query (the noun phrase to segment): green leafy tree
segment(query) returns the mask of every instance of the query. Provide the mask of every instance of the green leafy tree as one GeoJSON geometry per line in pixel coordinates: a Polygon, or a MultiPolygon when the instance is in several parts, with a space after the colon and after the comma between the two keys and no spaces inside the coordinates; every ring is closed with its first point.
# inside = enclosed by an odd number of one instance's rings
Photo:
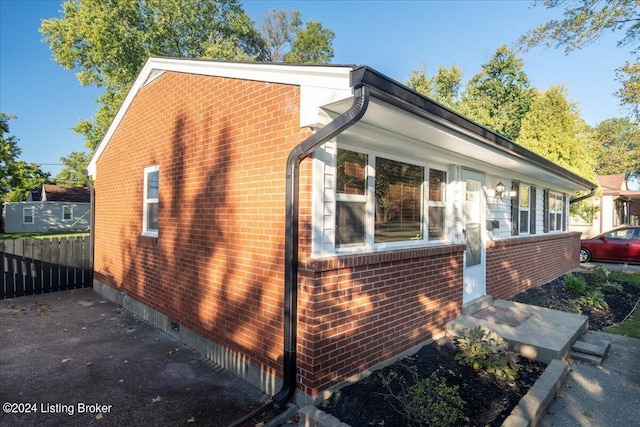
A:
{"type": "MultiPolygon", "coordinates": [[[[537,94],[527,115],[524,117],[518,143],[527,148],[587,179],[593,180],[595,173],[595,163],[591,128],[580,117],[576,106],[568,101],[564,87],[560,86],[553,86],[548,90],[537,94]]],[[[590,203],[585,201],[571,204],[570,209],[572,215],[581,217],[587,221],[592,221],[596,212],[590,203]]]]}
{"type": "MultiPolygon", "coordinates": [[[[577,49],[581,49],[599,39],[605,34],[612,32],[624,31],[624,35],[617,43],[618,47],[633,46],[631,53],[635,55],[637,51],[637,44],[640,38],[640,3],[635,0],[611,0],[604,2],[597,0],[562,1],[558,0],[544,0],[535,2],[543,4],[546,8],[564,7],[563,18],[547,22],[521,36],[517,43],[526,50],[539,45],[556,48],[563,48],[567,54],[577,49]]],[[[616,94],[620,99],[622,105],[627,105],[638,120],[640,111],[640,62],[637,57],[617,69],[617,78],[623,86],[616,94]]]]}
{"type": "Polygon", "coordinates": [[[516,57],[515,53],[505,46],[501,46],[487,63],[483,64],[481,72],[472,77],[467,84],[460,103],[460,112],[504,136],[513,140],[518,140],[522,119],[528,112],[534,96],[534,89],[530,87],[530,82],[523,69],[523,61],[516,57]]]}
{"type": "Polygon", "coordinates": [[[3,201],[18,201],[25,200],[30,190],[43,184],[49,179],[50,175],[42,171],[38,165],[34,163],[28,163],[16,158],[21,154],[21,150],[18,146],[18,139],[14,136],[9,134],[9,120],[17,118],[14,116],[0,112],[0,196],[3,201]]]}
{"type": "Polygon", "coordinates": [[[406,83],[407,86],[424,95],[452,109],[457,109],[460,96],[462,74],[462,70],[455,65],[449,68],[443,66],[439,66],[437,74],[432,77],[428,77],[424,67],[412,71],[410,78],[406,83]]]}
{"type": "Polygon", "coordinates": [[[11,169],[11,176],[9,181],[10,189],[9,193],[5,196],[4,201],[14,202],[19,201],[25,201],[29,195],[30,191],[41,186],[50,181],[50,174],[42,171],[39,165],[34,163],[28,163],[22,160],[20,160],[13,163],[11,169]]]}
{"type": "Polygon", "coordinates": [[[87,166],[90,160],[88,154],[85,152],[78,152],[74,151],[65,157],[61,157],[60,159],[63,165],[63,168],[55,178],[56,184],[80,187],[85,185],[85,178],[83,171],[87,166]]]}
{"type": "Polygon", "coordinates": [[[626,118],[613,118],[602,122],[593,130],[594,146],[597,158],[596,167],[596,174],[601,175],[635,172],[640,172],[640,126],[626,118]]]}
{"type": "Polygon", "coordinates": [[[68,70],[76,70],[80,84],[104,87],[104,94],[98,98],[99,109],[92,121],[84,120],[75,127],[76,131],[84,135],[87,148],[91,151],[95,150],[141,67],[149,56],[191,57],[233,60],[263,60],[266,52],[264,41],[237,0],[204,1],[160,0],[68,0],[62,6],[62,17],[43,20],[40,30],[52,50],[54,59],[68,70]]]}
{"type": "Polygon", "coordinates": [[[593,178],[595,161],[592,156],[591,143],[587,126],[579,116],[576,106],[570,103],[566,97],[566,91],[564,87],[557,85],[546,91],[537,94],[528,113],[522,121],[522,127],[518,143],[523,146],[588,179],[593,178]]]}
{"type": "Polygon", "coordinates": [[[309,20],[306,24],[305,28],[297,28],[295,31],[295,37],[291,42],[291,50],[284,55],[284,61],[290,63],[329,63],[334,55],[332,44],[335,35],[333,31],[327,28],[323,27],[321,23],[309,20]]]}
{"type": "Polygon", "coordinates": [[[9,134],[9,120],[17,118],[14,116],[0,112],[0,193],[4,199],[6,195],[10,190],[11,186],[12,167],[17,157],[22,153],[18,145],[18,139],[14,136],[9,134]]]}

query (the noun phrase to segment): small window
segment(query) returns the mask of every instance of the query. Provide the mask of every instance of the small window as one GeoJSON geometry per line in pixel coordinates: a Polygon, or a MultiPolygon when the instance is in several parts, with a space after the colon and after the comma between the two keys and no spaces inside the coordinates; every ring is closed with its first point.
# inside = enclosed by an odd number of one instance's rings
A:
{"type": "Polygon", "coordinates": [[[519,234],[529,234],[529,227],[530,223],[529,219],[530,215],[530,206],[531,202],[530,197],[530,187],[526,185],[519,185],[519,234]]]}
{"type": "Polygon", "coordinates": [[[428,240],[440,240],[445,238],[445,211],[446,177],[446,172],[441,170],[429,169],[429,189],[428,212],[428,240]]]}
{"type": "Polygon", "coordinates": [[[27,207],[23,208],[23,223],[26,224],[33,224],[34,222],[34,208],[32,207],[27,207]]]}
{"type": "Polygon", "coordinates": [[[367,184],[367,175],[368,155],[344,149],[338,149],[337,156],[336,199],[336,246],[341,247],[358,246],[365,244],[366,222],[367,184]]]}
{"type": "Polygon", "coordinates": [[[62,209],[62,220],[65,221],[71,221],[73,218],[73,208],[70,206],[63,206],[62,209]]]}
{"type": "Polygon", "coordinates": [[[159,167],[156,165],[144,168],[144,186],[143,209],[143,235],[157,237],[158,233],[159,198],[159,167]]]}
{"type": "Polygon", "coordinates": [[[555,193],[550,193],[549,198],[549,232],[558,231],[562,231],[564,218],[563,216],[564,208],[563,198],[561,194],[555,193]]]}

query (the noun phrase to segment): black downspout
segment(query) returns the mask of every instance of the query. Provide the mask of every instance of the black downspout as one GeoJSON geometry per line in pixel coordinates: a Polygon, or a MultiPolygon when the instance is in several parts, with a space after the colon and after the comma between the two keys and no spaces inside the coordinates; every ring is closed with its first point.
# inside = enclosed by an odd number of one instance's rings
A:
{"type": "Polygon", "coordinates": [[[571,204],[587,199],[591,197],[595,194],[596,190],[595,188],[592,188],[588,194],[581,196],[578,197],[574,199],[570,199],[569,203],[571,204]]]}
{"type": "Polygon", "coordinates": [[[282,388],[272,398],[274,406],[279,408],[286,404],[294,395],[297,387],[296,359],[297,335],[297,302],[298,248],[299,204],[299,167],[302,161],[312,153],[318,147],[356,123],[362,118],[367,108],[369,100],[369,89],[361,85],[354,88],[354,99],[351,107],[328,124],[317,131],[298,145],[290,152],[287,160],[286,183],[285,261],[284,293],[284,342],[283,383],[282,388]]]}

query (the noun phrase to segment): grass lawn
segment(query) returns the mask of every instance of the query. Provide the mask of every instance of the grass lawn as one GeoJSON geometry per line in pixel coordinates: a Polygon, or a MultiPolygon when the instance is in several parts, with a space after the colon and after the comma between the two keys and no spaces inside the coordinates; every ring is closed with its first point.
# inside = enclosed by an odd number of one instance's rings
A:
{"type": "Polygon", "coordinates": [[[0,233],[0,240],[26,239],[35,238],[50,238],[73,237],[78,237],[89,236],[90,232],[56,232],[34,233],[25,232],[23,233],[0,233]]]}

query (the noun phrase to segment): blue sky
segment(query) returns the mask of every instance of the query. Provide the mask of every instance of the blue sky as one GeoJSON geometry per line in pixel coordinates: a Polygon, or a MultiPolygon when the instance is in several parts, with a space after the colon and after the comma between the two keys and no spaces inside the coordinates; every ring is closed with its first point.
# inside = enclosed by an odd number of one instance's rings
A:
{"type": "MultiPolygon", "coordinates": [[[[502,44],[511,45],[520,35],[542,23],[561,16],[561,10],[548,10],[527,0],[411,1],[243,1],[244,8],[255,21],[269,10],[300,10],[303,21],[312,20],[318,21],[335,32],[333,64],[365,64],[400,82],[405,82],[415,68],[425,67],[428,75],[435,74],[439,65],[461,67],[465,82],[476,73],[502,44]]],[[[54,176],[60,171],[59,159],[73,151],[84,151],[83,139],[70,129],[81,119],[89,119],[96,111],[95,99],[101,94],[100,89],[80,86],[74,71],[67,71],[53,61],[51,52],[38,31],[42,19],[60,17],[61,0],[0,0],[0,111],[18,116],[9,122],[11,135],[18,137],[23,160],[40,164],[54,176]]],[[[560,50],[540,48],[519,55],[524,61],[524,69],[534,86],[543,90],[554,84],[565,84],[570,100],[577,103],[584,119],[593,126],[606,119],[625,115],[613,94],[618,88],[614,71],[630,57],[629,48],[616,48],[616,42],[622,35],[614,34],[567,56],[560,50]]]]}

